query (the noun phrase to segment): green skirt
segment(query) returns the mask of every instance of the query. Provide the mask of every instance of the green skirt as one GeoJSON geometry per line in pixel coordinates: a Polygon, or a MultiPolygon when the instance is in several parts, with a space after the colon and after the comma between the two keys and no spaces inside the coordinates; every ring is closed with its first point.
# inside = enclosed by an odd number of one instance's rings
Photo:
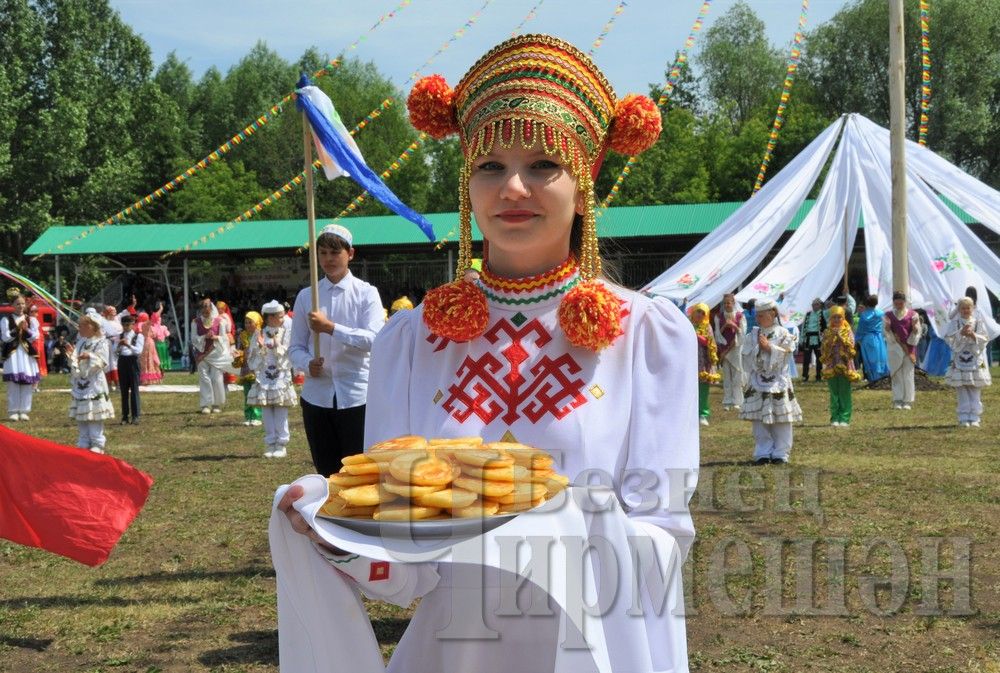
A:
{"type": "Polygon", "coordinates": [[[169,351],[169,343],[165,340],[161,341],[156,341],[156,348],[160,363],[160,368],[161,372],[171,371],[172,367],[171,357],[169,351]]]}

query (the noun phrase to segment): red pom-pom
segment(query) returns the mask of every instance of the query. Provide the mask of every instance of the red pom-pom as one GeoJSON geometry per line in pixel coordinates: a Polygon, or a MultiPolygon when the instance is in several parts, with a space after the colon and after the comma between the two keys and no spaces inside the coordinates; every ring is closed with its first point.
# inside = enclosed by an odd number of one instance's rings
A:
{"type": "Polygon", "coordinates": [[[459,131],[454,108],[454,91],[441,75],[431,75],[422,78],[415,83],[409,95],[407,103],[411,123],[417,130],[422,131],[437,139],[442,139],[459,131]]]}
{"type": "Polygon", "coordinates": [[[637,155],[648,149],[656,142],[662,129],[662,122],[660,112],[656,105],[649,97],[630,93],[618,102],[609,136],[609,147],[616,152],[628,156],[637,155]]]}
{"type": "Polygon", "coordinates": [[[597,281],[582,282],[568,292],[561,301],[558,311],[559,323],[571,344],[597,352],[608,346],[622,334],[622,300],[603,284],[597,281]]]}
{"type": "Polygon", "coordinates": [[[463,279],[433,289],[427,292],[423,300],[423,320],[433,334],[458,342],[467,342],[483,334],[488,326],[489,320],[489,310],[485,294],[474,284],[463,279]]]}

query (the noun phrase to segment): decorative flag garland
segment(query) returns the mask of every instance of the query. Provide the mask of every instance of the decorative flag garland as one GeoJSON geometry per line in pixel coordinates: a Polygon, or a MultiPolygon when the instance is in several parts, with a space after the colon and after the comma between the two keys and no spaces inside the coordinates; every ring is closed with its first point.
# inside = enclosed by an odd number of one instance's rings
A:
{"type": "Polygon", "coordinates": [[[538,2],[530,9],[528,13],[518,26],[513,30],[510,37],[516,37],[521,31],[525,24],[534,19],[536,16],[538,8],[543,4],[544,0],[538,0],[538,2]]]}
{"type": "MultiPolygon", "coordinates": [[[[95,231],[111,224],[122,222],[129,215],[178,189],[191,177],[203,170],[259,131],[266,124],[283,111],[284,106],[295,97],[293,92],[285,96],[265,113],[195,164],[182,172],[173,179],[105,220],[89,227],[72,238],[56,246],[56,250],[62,250],[76,240],[84,238],[95,231]]],[[[395,16],[400,11],[412,3],[412,0],[402,0],[395,9],[382,15],[368,30],[347,47],[345,51],[355,50],[360,43],[367,39],[367,35],[395,16]]],[[[326,66],[313,74],[314,79],[322,77],[342,64],[342,60],[334,57],[326,66]]],[[[36,256],[35,261],[52,250],[36,256]]],[[[383,102],[383,110],[388,106],[383,102]]]]}
{"type": "Polygon", "coordinates": [[[926,146],[929,126],[929,115],[931,100],[932,88],[930,44],[929,30],[930,26],[930,0],[920,0],[919,4],[921,33],[921,92],[919,134],[918,141],[921,146],[926,146]]]}
{"type": "Polygon", "coordinates": [[[408,84],[414,81],[420,76],[420,72],[434,62],[436,58],[449,48],[452,44],[465,35],[466,31],[472,27],[478,20],[483,11],[494,1],[492,0],[486,0],[483,4],[447,41],[420,66],[410,75],[408,80],[402,85],[401,90],[406,90],[408,84]]]}
{"type": "Polygon", "coordinates": [[[626,0],[621,0],[613,12],[612,16],[604,26],[601,32],[597,38],[593,43],[588,55],[592,56],[595,50],[601,47],[605,39],[610,32],[618,16],[622,14],[627,4],[626,0]]]}
{"type": "MultiPolygon", "coordinates": [[[[669,75],[663,91],[657,102],[657,106],[661,109],[665,108],[680,77],[683,65],[687,62],[690,49],[695,45],[696,36],[702,29],[705,17],[709,12],[712,0],[704,0],[682,49],[678,55],[669,75]]],[[[608,208],[611,202],[618,194],[626,176],[630,174],[633,166],[638,162],[638,156],[630,156],[617,178],[611,189],[600,205],[597,215],[601,216],[604,210],[608,208]]]]}
{"type": "Polygon", "coordinates": [[[803,31],[807,21],[808,5],[808,0],[802,0],[802,5],[798,22],[798,28],[795,34],[789,57],[781,96],[765,151],[753,189],[753,195],[762,187],[767,169],[772,158],[784,120],[784,116],[801,58],[801,47],[803,39],[803,31]]]}
{"type": "Polygon", "coordinates": [[[23,287],[32,293],[40,297],[54,308],[62,317],[75,326],[81,314],[70,306],[60,301],[45,289],[30,279],[10,269],[0,266],[0,277],[4,277],[17,284],[23,287]]]}

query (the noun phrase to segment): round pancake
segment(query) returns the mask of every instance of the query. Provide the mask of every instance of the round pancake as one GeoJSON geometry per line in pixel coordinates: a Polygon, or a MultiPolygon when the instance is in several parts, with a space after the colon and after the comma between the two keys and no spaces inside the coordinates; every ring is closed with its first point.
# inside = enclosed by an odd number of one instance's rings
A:
{"type": "Polygon", "coordinates": [[[424,437],[416,435],[405,435],[377,443],[368,448],[369,449],[365,452],[369,454],[383,451],[402,450],[424,450],[428,447],[428,442],[424,437]]]}
{"type": "Polygon", "coordinates": [[[486,481],[472,477],[464,476],[460,476],[453,481],[453,485],[460,488],[493,498],[511,493],[514,489],[514,482],[498,481],[486,481]]]}
{"type": "Polygon", "coordinates": [[[487,500],[483,500],[466,507],[454,508],[451,509],[452,516],[456,518],[481,518],[494,515],[499,511],[500,506],[498,502],[487,500]]]}
{"type": "Polygon", "coordinates": [[[514,459],[495,450],[481,449],[470,449],[468,450],[456,450],[451,453],[454,459],[463,464],[486,469],[490,469],[504,467],[508,467],[514,464],[514,459]]]}
{"type": "Polygon", "coordinates": [[[479,498],[477,493],[456,488],[450,488],[414,498],[414,503],[419,506],[434,507],[445,509],[449,509],[465,507],[472,505],[479,498]]]}
{"type": "Polygon", "coordinates": [[[374,506],[379,504],[393,501],[399,498],[398,494],[390,492],[385,489],[379,484],[369,484],[343,489],[335,496],[340,498],[350,505],[355,507],[374,506]]]}
{"type": "Polygon", "coordinates": [[[522,466],[514,465],[499,467],[483,468],[470,465],[462,465],[462,471],[467,475],[475,478],[496,481],[525,481],[529,480],[531,475],[529,470],[522,466]]]}
{"type": "Polygon", "coordinates": [[[420,486],[445,486],[453,480],[453,467],[448,461],[427,455],[420,457],[416,457],[409,455],[405,455],[395,458],[389,465],[389,472],[397,481],[420,486]]]}
{"type": "Polygon", "coordinates": [[[508,493],[497,496],[493,496],[500,504],[505,505],[516,503],[529,502],[540,498],[544,498],[547,492],[545,485],[528,482],[518,482],[508,493]]]}
{"type": "Polygon", "coordinates": [[[369,484],[376,484],[379,480],[379,474],[354,475],[344,472],[339,472],[329,476],[327,481],[331,484],[346,488],[369,484]]]}
{"type": "Polygon", "coordinates": [[[442,490],[445,486],[417,486],[400,481],[389,475],[381,485],[389,492],[405,497],[418,497],[442,490]]]}
{"type": "Polygon", "coordinates": [[[374,520],[387,521],[408,521],[428,519],[437,516],[442,511],[438,508],[415,506],[399,506],[390,505],[378,508],[373,515],[374,520]]]}

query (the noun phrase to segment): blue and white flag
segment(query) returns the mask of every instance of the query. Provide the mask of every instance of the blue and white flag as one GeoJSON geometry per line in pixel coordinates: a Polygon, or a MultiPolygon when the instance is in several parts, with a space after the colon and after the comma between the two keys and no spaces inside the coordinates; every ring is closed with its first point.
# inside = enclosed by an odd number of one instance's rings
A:
{"type": "Polygon", "coordinates": [[[331,180],[343,176],[348,176],[396,214],[416,224],[431,242],[436,239],[430,222],[400,200],[367,165],[357,145],[338,115],[330,98],[321,90],[310,83],[307,77],[303,76],[296,91],[298,109],[305,113],[310,126],[319,159],[322,163],[326,177],[331,180]]]}

